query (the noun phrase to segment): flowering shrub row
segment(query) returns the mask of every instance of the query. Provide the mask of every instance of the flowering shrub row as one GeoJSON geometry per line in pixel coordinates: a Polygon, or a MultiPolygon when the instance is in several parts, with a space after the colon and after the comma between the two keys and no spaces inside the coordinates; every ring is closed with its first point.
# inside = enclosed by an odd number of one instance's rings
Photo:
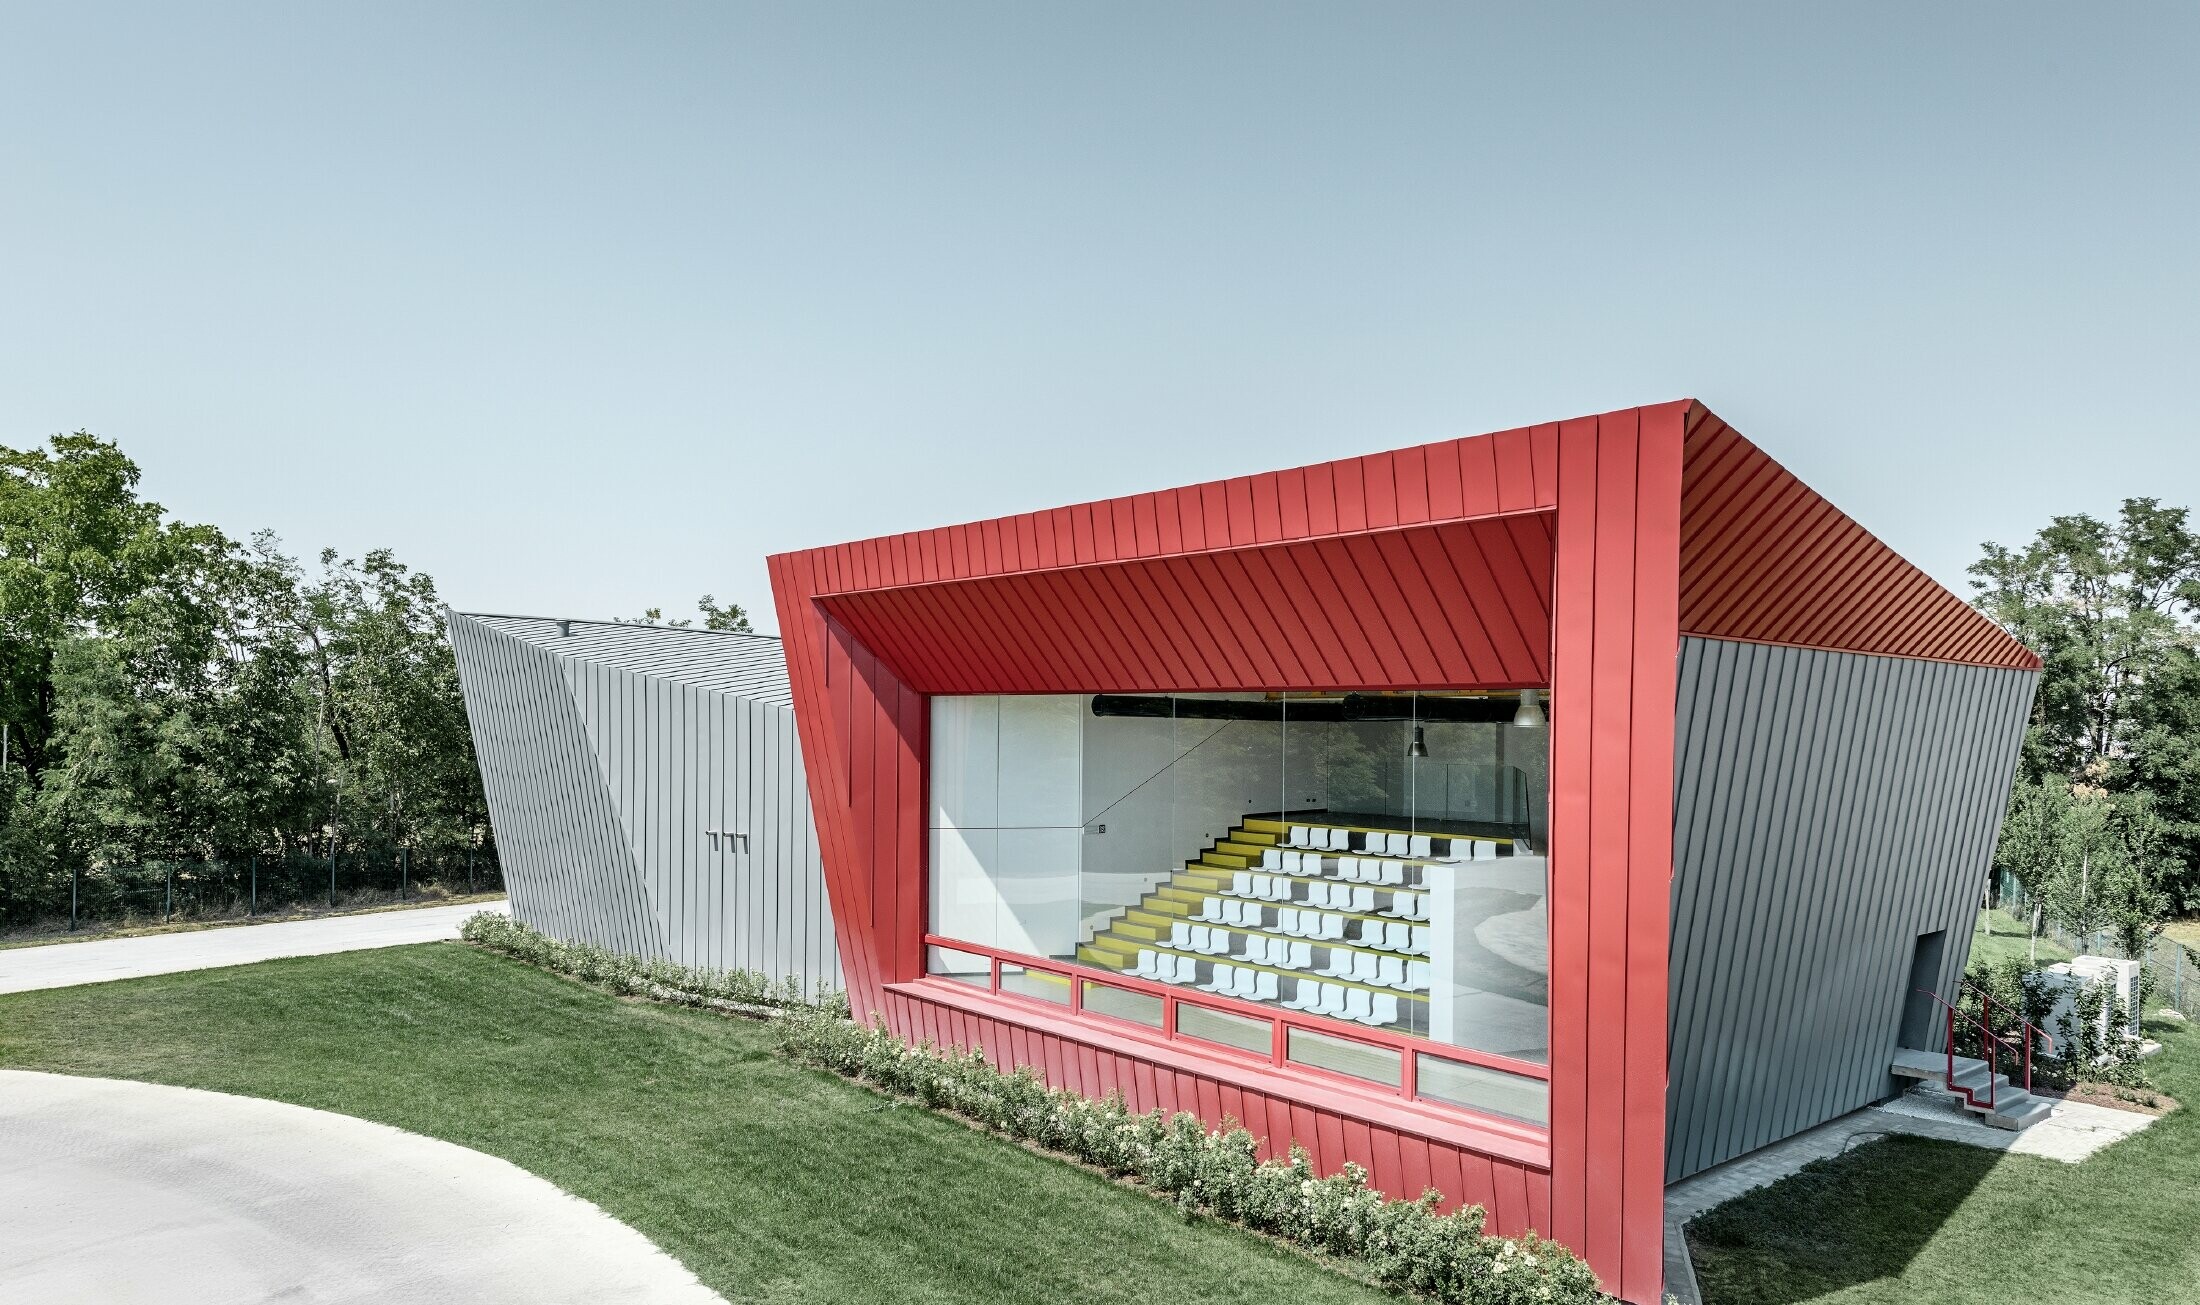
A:
{"type": "Polygon", "coordinates": [[[546,936],[500,913],[482,912],[469,917],[462,927],[462,939],[524,962],[619,992],[684,1005],[814,1009],[846,1017],[846,996],[825,986],[809,991],[798,978],[774,980],[759,971],[707,969],[625,955],[588,944],[564,941],[546,936]]]}
{"type": "Polygon", "coordinates": [[[1366,1170],[1348,1163],[1340,1174],[1318,1178],[1304,1150],[1294,1146],[1289,1159],[1261,1162],[1251,1133],[1239,1128],[1210,1132],[1194,1114],[1133,1113],[1116,1094],[1101,1102],[1046,1086],[1028,1066],[1002,1073],[980,1053],[905,1044],[880,1025],[858,1026],[835,1012],[789,1008],[782,1022],[782,1049],[792,1058],[968,1118],[998,1133],[1069,1155],[1119,1177],[1133,1178],[1188,1213],[1201,1211],[1333,1256],[1358,1261],[1381,1284],[1441,1301],[1485,1305],[1584,1305],[1605,1300],[1588,1266],[1565,1248],[1530,1235],[1519,1239],[1486,1236],[1479,1206],[1439,1215],[1433,1190],[1415,1201],[1388,1201],[1368,1187],[1366,1170]]]}

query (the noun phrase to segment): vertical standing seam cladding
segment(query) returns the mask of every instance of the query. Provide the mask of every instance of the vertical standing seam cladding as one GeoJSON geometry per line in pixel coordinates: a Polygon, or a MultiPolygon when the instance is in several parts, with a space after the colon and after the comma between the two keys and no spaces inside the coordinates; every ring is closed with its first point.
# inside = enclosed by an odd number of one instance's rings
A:
{"type": "Polygon", "coordinates": [[[1961,974],[2037,675],[2029,671],[1688,637],[1680,656],[1676,767],[1666,1178],[1679,1179],[1885,1096],[1916,939],[1937,930],[1948,937],[1936,990],[1948,995],[1961,974]]]}
{"type": "Polygon", "coordinates": [[[839,964],[782,656],[773,638],[610,624],[557,621],[450,613],[448,626],[515,915],[545,932],[641,956],[840,984],[839,964]],[[729,834],[746,834],[745,850],[729,834]]]}

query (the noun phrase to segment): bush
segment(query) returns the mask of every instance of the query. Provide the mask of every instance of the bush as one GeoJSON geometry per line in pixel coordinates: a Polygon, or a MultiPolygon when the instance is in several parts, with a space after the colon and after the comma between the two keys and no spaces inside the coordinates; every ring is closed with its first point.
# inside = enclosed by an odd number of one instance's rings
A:
{"type": "Polygon", "coordinates": [[[625,994],[688,1005],[727,1005],[774,1010],[792,1008],[815,1009],[846,1017],[846,996],[823,984],[809,991],[798,978],[772,979],[757,970],[716,970],[686,966],[663,960],[638,958],[592,945],[550,938],[498,912],[481,912],[467,918],[460,935],[466,941],[535,966],[625,994]]]}
{"type": "Polygon", "coordinates": [[[2084,1082],[2135,1089],[2152,1087],[2136,1055],[2136,1048],[2120,1038],[2102,1039],[2098,1022],[2104,1006],[2117,1000],[2105,986],[2089,986],[2076,993],[2070,1010],[2050,1028],[2050,1016],[2057,995],[2042,982],[2041,972],[2020,959],[1972,966],[1959,1000],[1956,1054],[1984,1059],[1984,1042],[1979,1025],[1984,995],[1991,1000],[1991,1026],[2001,1045],[1996,1063],[2014,1082],[2022,1075],[2023,1021],[2051,1035],[2052,1046],[2034,1039],[2033,1081],[2036,1087],[2063,1090],[2084,1082]]]}
{"type": "Polygon", "coordinates": [[[1101,1101],[1046,1087],[1027,1066],[1002,1073],[981,1052],[904,1044],[881,1024],[856,1025],[834,1011],[791,1009],[782,1024],[782,1051],[798,1061],[864,1081],[886,1092],[964,1116],[998,1133],[1071,1156],[1117,1177],[1128,1177],[1176,1203],[1187,1215],[1207,1214],[1359,1264],[1386,1287],[1468,1305],[1588,1304],[1602,1300],[1594,1273],[1571,1251],[1531,1235],[1516,1239],[1485,1235],[1480,1207],[1439,1214],[1434,1190],[1413,1201],[1389,1201],[1368,1187],[1366,1170],[1352,1163],[1328,1177],[1317,1176],[1304,1149],[1294,1146],[1288,1159],[1261,1162],[1253,1136],[1241,1127],[1210,1132],[1194,1114],[1133,1113],[1118,1094],[1101,1101]]]}

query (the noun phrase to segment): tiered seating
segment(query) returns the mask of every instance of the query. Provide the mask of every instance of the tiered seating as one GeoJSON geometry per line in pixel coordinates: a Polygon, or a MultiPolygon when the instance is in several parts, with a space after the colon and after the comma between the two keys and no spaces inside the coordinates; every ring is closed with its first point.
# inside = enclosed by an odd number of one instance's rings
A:
{"type": "Polygon", "coordinates": [[[1427,883],[1433,866],[1510,854],[1508,840],[1433,836],[1305,819],[1249,818],[1079,950],[1079,960],[1142,978],[1404,1032],[1425,1032],[1431,975],[1427,883]]]}

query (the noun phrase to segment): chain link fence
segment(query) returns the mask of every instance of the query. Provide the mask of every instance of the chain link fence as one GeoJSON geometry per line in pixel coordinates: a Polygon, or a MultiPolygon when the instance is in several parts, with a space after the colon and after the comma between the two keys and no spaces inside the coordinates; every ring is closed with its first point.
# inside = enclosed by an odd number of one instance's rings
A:
{"type": "MultiPolygon", "coordinates": [[[[2149,985],[2148,1009],[2171,1007],[2190,1019],[2200,1019],[2200,953],[2168,936],[2157,937],[2141,959],[2149,985]]],[[[2097,931],[2089,937],[2080,937],[2041,915],[2035,928],[2039,939],[2072,954],[2129,959],[2119,941],[2108,931],[2097,931]]],[[[2034,924],[2034,902],[2014,879],[2002,874],[1996,878],[1989,897],[1988,910],[1999,910],[2026,927],[2034,924]]]]}
{"type": "Polygon", "coordinates": [[[231,919],[306,909],[347,909],[504,890],[501,870],[493,847],[459,852],[425,853],[403,848],[250,857],[231,860],[159,861],[130,866],[102,865],[79,868],[69,876],[67,928],[72,931],[96,925],[123,928],[180,921],[231,919]]]}

